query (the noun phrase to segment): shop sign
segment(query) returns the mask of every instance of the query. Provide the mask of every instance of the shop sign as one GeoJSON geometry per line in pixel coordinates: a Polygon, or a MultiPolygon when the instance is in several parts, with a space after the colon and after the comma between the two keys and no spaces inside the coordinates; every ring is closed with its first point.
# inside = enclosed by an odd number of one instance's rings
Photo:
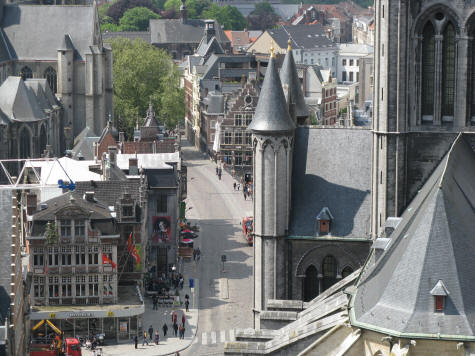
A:
{"type": "Polygon", "coordinates": [[[92,314],[94,313],[86,312],[75,312],[73,313],[68,313],[68,317],[71,318],[87,318],[95,316],[92,314]]]}
{"type": "Polygon", "coordinates": [[[55,319],[56,318],[56,314],[54,313],[50,313],[49,315],[49,319],[55,319]]]}
{"type": "Polygon", "coordinates": [[[110,311],[107,312],[107,317],[114,317],[114,312],[110,311]]]}

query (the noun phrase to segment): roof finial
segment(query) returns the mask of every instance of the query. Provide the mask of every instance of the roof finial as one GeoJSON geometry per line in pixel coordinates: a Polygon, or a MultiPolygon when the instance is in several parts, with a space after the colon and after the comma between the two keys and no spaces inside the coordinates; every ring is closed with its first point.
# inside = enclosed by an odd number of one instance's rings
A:
{"type": "Polygon", "coordinates": [[[288,42],[288,47],[287,51],[290,52],[292,49],[291,44],[291,40],[289,37],[288,42]]]}
{"type": "Polygon", "coordinates": [[[274,43],[275,42],[271,41],[270,53],[270,57],[273,58],[275,58],[274,49],[274,43]]]}

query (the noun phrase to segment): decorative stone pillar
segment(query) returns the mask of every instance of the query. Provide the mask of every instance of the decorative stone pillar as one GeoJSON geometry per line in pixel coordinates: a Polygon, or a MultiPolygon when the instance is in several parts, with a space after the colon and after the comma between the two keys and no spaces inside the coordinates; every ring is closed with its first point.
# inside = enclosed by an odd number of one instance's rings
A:
{"type": "Polygon", "coordinates": [[[455,93],[454,126],[459,128],[466,126],[469,108],[467,106],[467,102],[468,86],[471,80],[467,80],[468,70],[468,50],[469,42],[473,39],[467,36],[462,35],[456,38],[456,70],[455,93]]]}
{"type": "Polygon", "coordinates": [[[323,274],[319,273],[318,273],[317,277],[318,281],[318,295],[322,293],[323,291],[323,284],[322,286],[323,280],[323,274]]]}
{"type": "Polygon", "coordinates": [[[441,93],[442,85],[442,59],[443,39],[443,35],[438,34],[434,36],[435,40],[435,62],[434,85],[434,107],[433,124],[441,126],[441,105],[442,97],[441,93]]]}

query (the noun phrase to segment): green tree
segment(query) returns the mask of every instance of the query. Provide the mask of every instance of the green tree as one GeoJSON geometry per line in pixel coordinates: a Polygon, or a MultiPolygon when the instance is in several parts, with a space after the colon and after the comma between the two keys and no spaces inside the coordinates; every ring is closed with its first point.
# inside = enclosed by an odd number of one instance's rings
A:
{"type": "Polygon", "coordinates": [[[161,17],[149,9],[144,7],[135,7],[126,11],[122,17],[119,22],[121,32],[122,31],[147,31],[149,24],[149,19],[157,19],[161,17]]]}
{"type": "Polygon", "coordinates": [[[217,20],[220,25],[224,26],[224,29],[229,30],[243,30],[247,25],[247,21],[239,11],[234,7],[229,5],[223,6],[219,6],[213,3],[208,9],[203,12],[203,18],[213,19],[217,20]]]}
{"type": "Polygon", "coordinates": [[[251,12],[247,18],[249,26],[249,29],[254,30],[264,30],[275,27],[280,18],[274,11],[271,5],[267,2],[259,2],[261,3],[256,3],[253,12],[251,12]]]}
{"type": "Polygon", "coordinates": [[[164,51],[153,46],[142,40],[131,41],[123,38],[118,38],[111,41],[113,53],[114,99],[114,106],[115,114],[119,119],[119,130],[125,132],[128,138],[132,137],[136,118],[142,119],[145,115],[150,98],[160,121],[165,120],[168,128],[174,127],[184,116],[184,90],[179,88],[180,75],[176,66],[168,54],[164,51]]]}
{"type": "MultiPolygon", "coordinates": [[[[185,4],[187,11],[187,18],[203,18],[203,12],[209,8],[212,4],[210,0],[186,0],[185,4]]],[[[181,5],[181,0],[167,0],[164,6],[165,10],[170,10],[174,9],[178,13],[180,9],[181,5]]]]}

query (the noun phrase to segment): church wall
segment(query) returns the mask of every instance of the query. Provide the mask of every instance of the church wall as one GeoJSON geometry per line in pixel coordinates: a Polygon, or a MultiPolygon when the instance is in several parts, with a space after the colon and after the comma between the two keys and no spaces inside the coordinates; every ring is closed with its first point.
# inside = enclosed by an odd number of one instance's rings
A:
{"type": "Polygon", "coordinates": [[[321,241],[295,240],[289,240],[292,246],[291,249],[292,253],[291,257],[290,266],[291,270],[289,274],[291,278],[291,295],[289,299],[303,299],[303,277],[297,277],[304,275],[306,270],[310,265],[314,265],[317,270],[319,278],[321,278],[322,272],[322,267],[323,259],[329,255],[335,257],[337,264],[337,279],[341,279],[341,274],[343,269],[348,266],[355,270],[363,265],[368,254],[370,245],[368,242],[321,241]]]}

